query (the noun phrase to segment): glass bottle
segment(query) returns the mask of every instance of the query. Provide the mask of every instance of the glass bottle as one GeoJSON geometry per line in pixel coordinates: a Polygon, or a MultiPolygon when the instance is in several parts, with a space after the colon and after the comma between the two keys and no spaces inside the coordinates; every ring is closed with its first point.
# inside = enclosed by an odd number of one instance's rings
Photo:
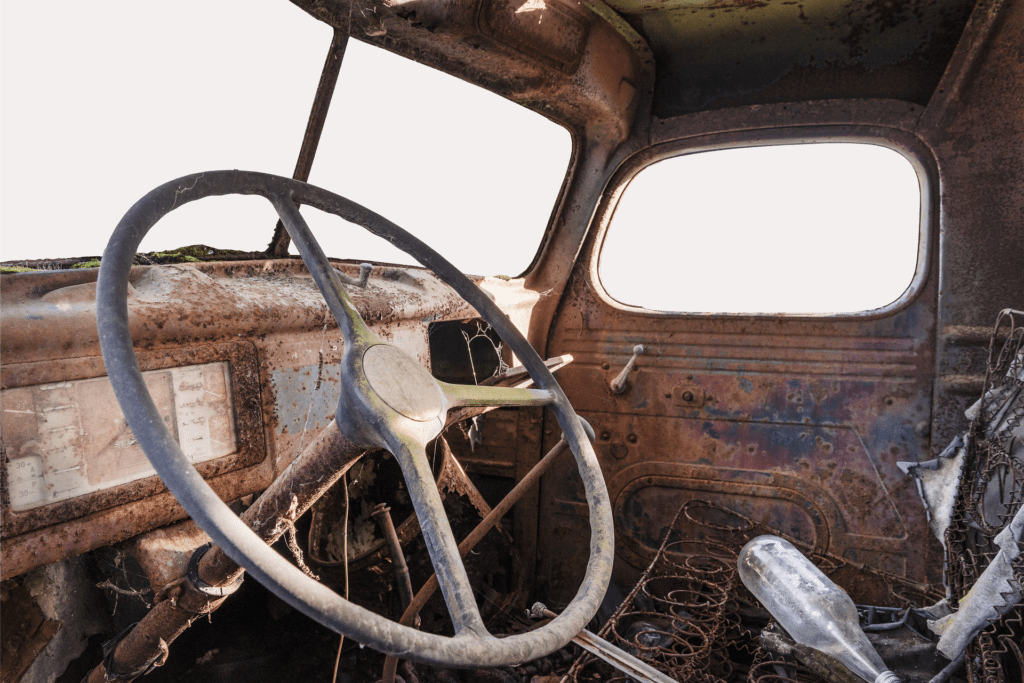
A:
{"type": "Polygon", "coordinates": [[[871,683],[900,683],[899,677],[889,671],[860,627],[857,609],[851,598],[827,577],[787,540],[766,534],[749,541],[739,554],[738,571],[743,583],[797,643],[815,649],[841,662],[862,679],[871,683]]]}

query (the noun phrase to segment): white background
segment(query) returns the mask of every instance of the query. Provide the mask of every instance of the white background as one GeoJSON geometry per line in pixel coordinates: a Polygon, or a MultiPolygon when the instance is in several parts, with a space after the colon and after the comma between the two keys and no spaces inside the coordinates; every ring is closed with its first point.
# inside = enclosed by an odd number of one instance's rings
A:
{"type": "MultiPolygon", "coordinates": [[[[3,0],[0,17],[0,260],[97,256],[123,213],[149,190],[176,177],[205,170],[238,168],[291,176],[332,30],[285,0],[154,3],[137,1],[19,3],[3,0]]],[[[631,227],[611,232],[601,267],[606,286],[621,301],[669,310],[836,312],[874,308],[894,300],[909,284],[917,254],[917,178],[906,161],[883,149],[899,163],[884,172],[862,154],[808,163],[806,155],[770,157],[755,149],[693,156],[684,177],[673,179],[653,171],[646,190],[634,183],[616,217],[656,229],[648,239],[631,227]],[[796,216],[813,208],[809,225],[790,233],[796,216]],[[866,189],[853,186],[859,178],[872,181],[866,189]],[[652,213],[659,197],[671,200],[652,213]]],[[[568,132],[521,107],[353,40],[349,47],[310,181],[368,206],[416,234],[465,271],[482,275],[518,275],[532,260],[565,172],[571,145],[568,132]]],[[[250,251],[266,249],[277,217],[259,197],[211,198],[180,208],[159,223],[143,242],[141,252],[196,244],[250,251]]],[[[409,258],[373,237],[306,207],[302,210],[328,255],[339,258],[409,263],[409,258]]]]}
{"type": "MultiPolygon", "coordinates": [[[[238,168],[291,176],[333,30],[284,0],[155,3],[136,1],[17,3],[4,1],[0,18],[2,97],[0,123],[2,186],[0,260],[99,256],[114,226],[133,203],[154,187],[180,176],[207,170],[238,168]]],[[[426,241],[461,268],[480,275],[519,274],[533,258],[567,168],[572,143],[568,132],[533,112],[443,74],[351,40],[309,181],[372,208],[426,241]]],[[[142,241],[141,252],[197,244],[250,251],[267,248],[277,217],[267,201],[254,197],[209,198],[175,210],[142,241]]],[[[374,237],[306,207],[303,211],[329,257],[411,262],[409,258],[374,237]]]]}

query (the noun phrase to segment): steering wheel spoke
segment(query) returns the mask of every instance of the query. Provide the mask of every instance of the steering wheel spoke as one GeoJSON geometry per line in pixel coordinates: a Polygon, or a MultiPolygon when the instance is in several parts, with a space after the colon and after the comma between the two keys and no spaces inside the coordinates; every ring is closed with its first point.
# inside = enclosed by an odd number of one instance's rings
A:
{"type": "Polygon", "coordinates": [[[291,197],[285,197],[279,194],[272,194],[268,198],[275,208],[312,277],[323,295],[330,311],[339,324],[346,347],[366,347],[380,341],[361,318],[355,305],[345,289],[326,256],[291,197]]]}
{"type": "Polygon", "coordinates": [[[437,382],[446,398],[449,408],[474,407],[526,407],[547,406],[554,402],[555,396],[551,391],[539,389],[452,384],[437,382]]]}
{"type": "Polygon", "coordinates": [[[416,442],[414,438],[398,436],[389,447],[401,467],[412,503],[430,556],[438,577],[439,584],[455,629],[455,636],[471,635],[490,638],[483,623],[460,553],[439,493],[425,445],[416,442]]]}

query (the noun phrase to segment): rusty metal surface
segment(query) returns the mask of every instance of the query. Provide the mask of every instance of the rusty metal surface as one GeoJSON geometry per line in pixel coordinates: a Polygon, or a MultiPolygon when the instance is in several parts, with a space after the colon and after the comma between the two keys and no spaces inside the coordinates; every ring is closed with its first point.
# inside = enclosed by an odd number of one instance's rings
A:
{"type": "Polygon", "coordinates": [[[131,539],[127,546],[146,576],[153,591],[159,593],[161,589],[184,576],[190,559],[195,550],[209,542],[209,537],[190,520],[160,528],[131,539]]]}
{"type": "Polygon", "coordinates": [[[652,3],[629,0],[609,1],[649,43],[658,63],[653,114],[661,119],[689,112],[742,105],[840,98],[889,98],[925,104],[938,84],[974,4],[972,0],[922,0],[888,5],[863,1],[786,3],[769,0],[730,0],[702,3],[685,1],[652,3]]]}
{"type": "Polygon", "coordinates": [[[640,91],[642,66],[636,49],[613,23],[602,20],[594,3],[565,0],[550,0],[525,7],[521,0],[439,2],[419,0],[397,4],[364,0],[294,0],[295,4],[318,19],[364,40],[427,64],[542,112],[578,131],[620,142],[628,135],[643,99],[640,91]]]}
{"type": "MultiPolygon", "coordinates": [[[[653,318],[609,309],[584,293],[568,311],[578,315],[554,340],[552,350],[571,352],[577,361],[564,372],[566,389],[602,434],[597,446],[615,506],[619,547],[651,546],[669,520],[674,501],[690,496],[718,501],[773,527],[785,529],[811,543],[822,543],[838,555],[926,581],[938,582],[941,562],[912,483],[896,466],[897,460],[928,457],[933,335],[926,295],[893,318],[876,321],[813,321],[790,318],[771,322],[653,318]],[[638,341],[646,347],[630,389],[620,396],[590,388],[604,386],[638,341]],[[705,401],[676,401],[681,386],[693,386],[705,401]]],[[[564,472],[546,492],[543,510],[557,516],[569,539],[578,498],[564,472]]],[[[543,573],[552,578],[569,571],[573,550],[567,537],[549,538],[541,551],[548,563],[543,573]]]]}
{"type": "MultiPolygon", "coordinates": [[[[752,319],[734,324],[710,320],[669,323],[643,314],[609,310],[578,281],[561,309],[571,324],[556,323],[551,352],[570,351],[581,360],[573,370],[581,375],[569,395],[591,398],[592,420],[610,436],[602,459],[611,473],[651,459],[690,468],[703,457],[735,478],[735,469],[793,475],[819,488],[833,476],[820,469],[837,459],[817,447],[837,443],[824,434],[813,434],[802,425],[823,420],[828,431],[840,428],[855,436],[853,468],[840,459],[846,477],[875,479],[874,485],[836,483],[829,496],[857,514],[866,528],[890,528],[890,551],[903,535],[900,524],[913,535],[924,519],[892,465],[893,447],[923,460],[946,443],[983,366],[984,342],[971,332],[985,309],[1013,304],[1013,292],[1021,292],[1021,271],[1010,257],[1021,234],[1004,220],[1021,207],[1021,164],[1011,158],[1023,148],[1007,141],[1022,141],[1019,50],[1020,10],[981,3],[968,31],[928,109],[907,95],[911,103],[853,100],[735,108],[656,121],[651,136],[663,142],[709,136],[712,147],[791,134],[788,126],[861,125],[895,130],[934,161],[929,183],[946,188],[941,200],[934,194],[934,240],[940,213],[945,227],[952,198],[959,213],[955,248],[925,262],[928,280],[908,309],[885,312],[891,323],[776,320],[769,325],[752,319]],[[632,343],[656,344],[659,339],[678,350],[641,365],[639,384],[646,375],[655,377],[642,393],[618,405],[585,389],[609,379],[600,362],[624,363],[632,343]],[[804,458],[808,468],[800,473],[801,446],[770,441],[754,449],[773,452],[778,459],[742,464],[743,447],[754,433],[792,428],[814,441],[804,458]],[[664,399],[680,386],[698,386],[711,397],[727,396],[737,410],[717,413],[726,420],[712,420],[717,409],[690,412],[664,399]],[[774,384],[776,398],[800,396],[820,407],[809,414],[765,409],[780,403],[769,395],[744,397],[774,384]],[[849,348],[834,350],[805,340],[877,337],[876,354],[849,348]],[[830,380],[845,405],[837,412],[813,396],[814,375],[830,380]],[[937,339],[936,304],[941,276],[945,302],[958,312],[941,318],[946,331],[937,339]],[[1003,176],[996,203],[985,206],[982,174],[1003,176]],[[882,511],[868,507],[877,494],[899,504],[889,521],[871,519],[882,511]],[[979,160],[967,139],[979,133],[988,144],[1004,146],[979,160]],[[665,432],[648,425],[680,420],[694,428],[665,438],[665,432]],[[940,370],[934,417],[930,397],[936,355],[940,370]],[[760,350],[742,340],[764,339],[766,334],[784,335],[760,350]],[[900,338],[911,340],[903,352],[885,347],[900,338]],[[956,136],[943,128],[952,119],[962,121],[956,136]],[[654,412],[665,418],[638,424],[638,417],[654,412]],[[992,246],[979,249],[978,230],[992,246]],[[992,71],[989,78],[975,78],[979,69],[992,71]],[[738,354],[716,352],[716,348],[737,348],[738,354]],[[715,447],[712,453],[700,454],[701,444],[715,447]]],[[[553,549],[562,549],[574,533],[571,499],[554,525],[553,549]]],[[[923,537],[905,546],[929,549],[906,572],[923,571],[935,582],[935,545],[923,537]]],[[[780,516],[774,523],[796,523],[810,535],[816,527],[804,512],[765,502],[780,516]]],[[[649,487],[647,508],[637,500],[634,509],[646,516],[659,509],[655,487],[649,487]]],[[[648,538],[664,521],[664,513],[656,513],[638,533],[648,538]]],[[[670,500],[688,474],[681,471],[660,495],[670,500]]],[[[741,505],[719,485],[717,495],[741,505]]],[[[709,484],[722,475],[695,477],[709,484]]],[[[561,563],[551,562],[549,572],[557,574],[561,563]]],[[[795,134],[816,137],[811,127],[795,134]]],[[[848,527],[848,518],[834,524],[848,527]]]]}
{"type": "Polygon", "coordinates": [[[1024,253],[1024,235],[1019,218],[1024,208],[1024,72],[1020,49],[1024,36],[1024,5],[1020,2],[985,2],[979,3],[941,86],[922,121],[920,134],[932,146],[941,162],[943,241],[941,270],[943,285],[938,306],[942,343],[937,347],[936,406],[934,456],[962,429],[962,414],[976,388],[980,388],[985,366],[989,325],[1003,307],[1024,308],[1024,272],[1016,255],[1024,253]]]}
{"type": "MultiPolygon", "coordinates": [[[[114,507],[85,516],[65,521],[3,540],[1,545],[4,562],[0,566],[0,577],[5,578],[16,576],[36,567],[79,555],[93,549],[121,542],[142,532],[184,519],[187,515],[171,494],[165,492],[146,497],[143,504],[114,507]]],[[[270,470],[258,466],[207,480],[213,489],[225,500],[233,500],[266,487],[271,478],[270,470]]]]}
{"type": "MultiPolygon", "coordinates": [[[[646,563],[678,497],[691,496],[743,512],[765,527],[783,527],[815,547],[842,551],[842,556],[935,582],[936,547],[917,533],[927,527],[894,461],[928,458],[962,428],[962,412],[983,383],[989,321],[999,307],[1023,307],[1024,273],[1014,255],[1024,252],[1019,220],[1024,204],[1023,4],[980,1],[947,68],[945,63],[969,9],[963,2],[912,3],[886,9],[871,3],[846,3],[837,27],[826,27],[827,40],[784,60],[746,61],[733,73],[659,66],[659,82],[657,114],[702,99],[713,107],[757,103],[653,121],[645,137],[655,63],[641,36],[604,8],[593,11],[604,19],[565,36],[518,30],[507,16],[510,3],[377,3],[378,11],[355,12],[361,37],[474,81],[567,123],[576,136],[576,156],[546,244],[527,280],[491,284],[506,311],[535,344],[578,355],[566,390],[607,438],[598,442],[599,457],[610,476],[626,577],[646,563]],[[710,135],[717,146],[770,138],[782,129],[815,125],[826,138],[852,126],[887,127],[917,139],[935,159],[936,215],[945,242],[923,266],[928,278],[910,305],[870,320],[671,320],[618,310],[587,292],[588,251],[579,252],[605,184],[625,156],[652,144],[710,135]],[[620,399],[599,393],[637,342],[653,346],[620,399]],[[548,328],[572,267],[578,275],[549,337],[548,328]],[[834,66],[809,65],[809,56],[832,54],[837,43],[847,49],[834,66]],[[687,73],[710,81],[694,91],[674,87],[687,73]],[[892,99],[802,100],[850,96],[892,99]]],[[[287,260],[136,271],[133,331],[157,355],[172,347],[247,337],[258,348],[269,461],[234,485],[218,479],[218,492],[229,498],[281,471],[328,418],[337,395],[339,337],[303,266],[287,260]],[[202,289],[208,307],[183,305],[202,289]]],[[[75,358],[101,375],[91,308],[95,271],[3,276],[0,286],[5,387],[10,362],[32,364],[42,371],[55,360],[75,358]]],[[[527,554],[542,549],[542,589],[567,594],[587,520],[566,472],[556,467],[545,483],[543,502],[517,517],[516,535],[527,554]]],[[[4,540],[4,576],[182,516],[165,494],[156,494],[137,515],[106,509],[55,528],[4,540]]],[[[655,47],[654,55],[677,65],[692,56],[657,38],[719,27],[754,18],[745,36],[765,36],[772,50],[795,38],[784,30],[770,36],[765,21],[788,12],[798,33],[821,23],[814,6],[770,3],[692,7],[662,2],[661,18],[630,18],[655,47]]],[[[394,269],[378,291],[354,299],[377,332],[423,350],[428,318],[473,316],[416,269],[394,269]]],[[[522,476],[541,453],[541,416],[523,412],[494,431],[507,447],[503,454],[475,456],[478,471],[522,476]]],[[[299,2],[307,11],[339,27],[349,11],[345,2],[299,2]]],[[[735,53],[736,38],[724,37],[696,56],[709,61],[735,53]]],[[[561,2],[555,12],[577,21],[579,6],[561,2]]],[[[751,681],[772,673],[770,660],[751,670],[751,681]]],[[[638,8],[612,2],[627,14],[638,8]]]]}
{"type": "MultiPolygon", "coordinates": [[[[130,302],[132,332],[141,351],[165,345],[184,345],[242,337],[259,337],[265,334],[320,329],[326,322],[331,329],[337,324],[325,319],[326,305],[301,262],[289,259],[276,261],[251,261],[135,267],[132,272],[130,302]]],[[[24,362],[81,356],[97,356],[99,350],[95,319],[95,272],[84,273],[26,273],[0,276],[0,332],[0,354],[24,362]]],[[[415,268],[381,268],[364,290],[356,290],[353,297],[364,318],[386,332],[391,324],[408,320],[473,317],[472,309],[428,272],[415,268]]],[[[333,262],[344,273],[358,277],[358,265],[333,262]]]]}
{"type": "MultiPolygon", "coordinates": [[[[550,338],[550,352],[572,352],[579,362],[568,372],[567,390],[605,436],[601,457],[610,479],[620,543],[639,567],[665,522],[672,501],[684,495],[714,500],[755,515],[765,524],[790,528],[811,542],[825,541],[846,556],[933,583],[938,582],[939,550],[927,535],[923,511],[894,465],[897,452],[925,461],[948,441],[969,398],[981,385],[987,336],[981,325],[988,312],[1015,303],[1024,287],[1016,253],[1023,233],[1011,219],[1022,207],[1022,115],[1019,4],[980,3],[944,76],[926,106],[905,91],[897,96],[906,101],[835,100],[733,108],[654,121],[651,141],[678,143],[676,149],[700,150],[773,139],[856,139],[859,134],[880,138],[920,157],[933,193],[928,201],[931,251],[919,269],[917,294],[900,306],[857,320],[684,317],[617,308],[595,292],[600,286],[582,269],[571,285],[550,338]],[[589,388],[606,384],[637,342],[656,351],[640,358],[636,388],[621,400],[589,388]],[[938,254],[938,226],[953,243],[938,254]],[[679,401],[686,388],[706,401],[679,401]],[[977,158],[975,141],[992,151],[977,158]],[[821,513],[824,499],[833,514],[821,513]],[[998,199],[985,205],[989,191],[998,199]]],[[[572,540],[581,528],[574,494],[567,494],[563,477],[547,487],[541,510],[551,513],[545,574],[555,578],[571,568],[572,540]]],[[[593,259],[599,233],[583,251],[583,262],[593,259]]],[[[606,207],[614,207],[615,188],[606,192],[606,207]]],[[[596,225],[603,226],[609,217],[599,209],[596,225]]],[[[548,588],[559,592],[558,579],[549,578],[548,588]]],[[[639,156],[658,157],[656,148],[639,156]]]]}
{"type": "Polygon", "coordinates": [[[64,624],[60,620],[47,619],[39,607],[29,587],[23,583],[12,582],[3,586],[2,591],[3,608],[0,617],[0,651],[4,664],[0,677],[1,683],[18,683],[26,672],[64,624]]]}

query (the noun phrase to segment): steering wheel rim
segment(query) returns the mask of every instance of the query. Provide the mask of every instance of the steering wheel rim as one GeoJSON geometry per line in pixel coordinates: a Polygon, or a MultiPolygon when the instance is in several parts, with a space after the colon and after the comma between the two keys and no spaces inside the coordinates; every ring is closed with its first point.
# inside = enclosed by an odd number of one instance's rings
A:
{"type": "MultiPolygon", "coordinates": [[[[466,668],[502,666],[535,659],[558,649],[583,629],[598,609],[611,575],[614,544],[610,503],[597,459],[576,414],[546,366],[515,326],[478,287],[426,244],[383,217],[343,197],[306,183],[267,174],[238,171],[214,171],[182,177],[159,186],[137,202],[122,218],[103,253],[97,288],[97,322],[102,353],[109,377],[130,428],[167,487],[197,523],[236,562],[279,597],[323,625],[378,650],[438,666],[466,668]],[[405,627],[347,601],[303,573],[279,555],[232,513],[190,464],[163,423],[145,385],[130,336],[127,291],[133,257],[146,233],[168,212],[194,200],[229,194],[259,195],[273,203],[345,334],[345,353],[350,367],[362,363],[363,353],[356,358],[349,352],[361,331],[346,328],[345,316],[356,311],[295,207],[296,201],[336,215],[390,241],[428,268],[472,305],[510,347],[526,368],[539,389],[550,397],[549,404],[575,457],[590,509],[591,551],[584,580],[571,603],[560,616],[539,630],[499,639],[482,632],[469,621],[461,622],[455,613],[456,637],[448,638],[405,627]]],[[[345,435],[364,442],[381,443],[380,425],[363,423],[345,435]]],[[[348,419],[356,401],[343,392],[337,413],[348,419]]],[[[389,451],[396,441],[383,436],[389,451]]],[[[362,351],[382,344],[368,341],[362,351]]]]}

